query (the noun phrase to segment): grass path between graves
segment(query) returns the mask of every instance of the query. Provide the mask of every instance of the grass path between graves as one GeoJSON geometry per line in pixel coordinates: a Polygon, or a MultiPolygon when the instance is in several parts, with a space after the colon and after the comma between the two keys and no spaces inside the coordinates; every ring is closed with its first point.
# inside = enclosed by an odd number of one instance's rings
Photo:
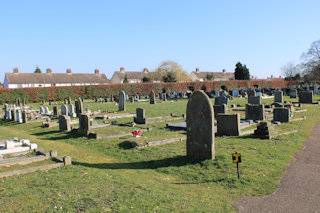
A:
{"type": "MultiPolygon", "coordinates": [[[[178,211],[182,209],[195,209],[207,211],[212,211],[211,207],[221,207],[225,210],[232,211],[225,202],[227,195],[222,186],[219,190],[219,187],[211,188],[207,183],[197,183],[187,182],[177,177],[160,173],[150,169],[119,169],[115,172],[127,181],[134,182],[135,187],[149,188],[154,193],[155,199],[159,199],[156,193],[162,194],[165,193],[167,197],[164,202],[159,202],[159,206],[154,207],[152,203],[153,210],[173,210],[178,211]],[[213,200],[211,195],[219,193],[220,200],[216,196],[213,200]],[[168,200],[172,199],[170,204],[168,200]],[[185,196],[181,196],[182,193],[185,196]]],[[[59,141],[44,140],[40,137],[31,135],[24,131],[19,129],[14,129],[6,127],[1,127],[1,132],[4,131],[8,135],[23,138],[27,138],[36,143],[40,146],[47,150],[57,150],[60,156],[71,156],[73,161],[80,163],[91,164],[110,164],[120,162],[116,160],[100,153],[79,147],[59,141]]],[[[137,212],[143,206],[147,207],[145,203],[140,205],[137,203],[132,205],[137,205],[137,212]]],[[[143,200],[140,202],[150,202],[149,199],[143,200]]],[[[150,195],[150,191],[146,196],[150,195]]]]}

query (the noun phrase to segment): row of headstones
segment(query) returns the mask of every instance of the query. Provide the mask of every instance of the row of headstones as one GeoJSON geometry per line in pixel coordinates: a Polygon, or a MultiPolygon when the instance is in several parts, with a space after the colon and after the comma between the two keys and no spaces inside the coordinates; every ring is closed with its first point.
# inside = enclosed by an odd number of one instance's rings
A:
{"type": "MultiPolygon", "coordinates": [[[[215,118],[214,108],[208,96],[202,91],[196,91],[191,97],[188,102],[186,115],[187,133],[187,145],[186,143],[187,156],[200,159],[215,159],[215,147],[214,140],[215,136],[214,125],[214,116],[215,118]]],[[[233,134],[238,135],[240,130],[240,118],[238,114],[234,115],[218,114],[217,123],[217,128],[218,134],[233,134]]],[[[264,105],[261,104],[256,105],[246,104],[246,118],[252,120],[265,120],[264,105]]],[[[279,120],[282,122],[289,122],[290,112],[290,108],[280,107],[274,109],[274,120],[279,120]]]]}
{"type": "Polygon", "coordinates": [[[23,112],[20,108],[16,108],[15,105],[11,108],[8,104],[5,104],[4,107],[5,114],[4,118],[7,120],[13,120],[20,123],[27,123],[27,113],[24,109],[23,112]]]}

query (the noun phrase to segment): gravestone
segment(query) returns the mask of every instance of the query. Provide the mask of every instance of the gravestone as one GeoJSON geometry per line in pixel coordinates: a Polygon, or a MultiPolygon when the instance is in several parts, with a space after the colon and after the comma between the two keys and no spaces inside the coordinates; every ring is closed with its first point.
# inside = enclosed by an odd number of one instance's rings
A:
{"type": "Polygon", "coordinates": [[[227,110],[227,105],[225,104],[221,104],[223,105],[216,105],[212,106],[214,107],[214,113],[215,117],[216,117],[218,113],[225,114],[226,114],[227,110]]]}
{"type": "Polygon", "coordinates": [[[225,104],[228,105],[228,103],[229,99],[227,97],[223,96],[218,96],[220,97],[215,97],[215,101],[214,105],[221,105],[225,104]]]}
{"type": "Polygon", "coordinates": [[[16,107],[14,104],[12,111],[11,112],[12,116],[12,120],[15,121],[16,121],[16,107]]]}
{"type": "Polygon", "coordinates": [[[283,104],[283,91],[274,91],[274,101],[275,103],[279,103],[283,104]]]}
{"type": "Polygon", "coordinates": [[[56,117],[58,117],[58,107],[57,106],[53,106],[53,115],[56,117]]]}
{"type": "Polygon", "coordinates": [[[256,96],[256,91],[252,89],[248,89],[247,91],[247,95],[250,96],[256,96]]]}
{"type": "Polygon", "coordinates": [[[24,111],[22,113],[22,123],[27,123],[28,122],[27,113],[28,112],[24,111]]]}
{"type": "Polygon", "coordinates": [[[233,97],[238,97],[239,95],[239,91],[237,90],[233,90],[232,89],[231,94],[233,97]]]}
{"type": "Polygon", "coordinates": [[[264,106],[263,104],[257,105],[246,104],[246,114],[245,116],[246,120],[263,120],[265,119],[265,115],[264,106]]]}
{"type": "Polygon", "coordinates": [[[297,90],[295,89],[291,89],[289,93],[290,98],[297,98],[297,90]]]}
{"type": "Polygon", "coordinates": [[[119,106],[119,111],[125,111],[126,95],[124,91],[120,91],[119,96],[119,101],[118,108],[119,106]]]}
{"type": "Polygon", "coordinates": [[[254,136],[258,138],[265,139],[270,139],[276,135],[276,133],[273,125],[272,125],[268,122],[260,122],[255,131],[254,129],[254,136]]]}
{"type": "Polygon", "coordinates": [[[44,107],[44,114],[46,115],[50,115],[51,113],[48,107],[44,107]]]}
{"type": "Polygon", "coordinates": [[[87,136],[89,134],[90,126],[90,116],[87,114],[81,114],[79,117],[79,129],[77,131],[78,134],[83,136],[87,136]]]}
{"type": "Polygon", "coordinates": [[[70,117],[66,115],[63,115],[59,116],[59,131],[69,131],[71,130],[70,121],[70,117]]]}
{"type": "Polygon", "coordinates": [[[130,97],[130,102],[133,103],[135,102],[135,98],[133,97],[134,96],[130,97]]]}
{"type": "Polygon", "coordinates": [[[72,102],[71,97],[68,97],[68,104],[71,104],[72,102]]]}
{"type": "Polygon", "coordinates": [[[16,111],[16,121],[20,123],[22,123],[22,118],[21,111],[22,110],[18,109],[16,111]]]}
{"type": "Polygon", "coordinates": [[[150,104],[155,104],[156,103],[155,99],[156,100],[154,91],[153,90],[151,91],[149,97],[150,95],[149,99],[150,97],[150,104]]]}
{"type": "Polygon", "coordinates": [[[214,112],[212,104],[208,96],[202,91],[195,91],[188,101],[186,113],[187,117],[186,121],[187,127],[187,142],[186,146],[187,152],[187,156],[190,157],[204,160],[205,159],[215,159],[214,128],[214,112]]]}
{"type": "Polygon", "coordinates": [[[145,109],[141,108],[136,108],[136,117],[134,117],[134,122],[138,124],[146,124],[145,111],[145,109]]]}
{"type": "Polygon", "coordinates": [[[61,104],[61,115],[65,115],[68,116],[68,109],[67,105],[63,104],[62,106],[61,104]]]}
{"type": "Polygon", "coordinates": [[[313,91],[300,91],[299,94],[299,103],[313,103],[313,91]]]}
{"type": "Polygon", "coordinates": [[[276,107],[275,109],[274,107],[273,114],[273,120],[276,121],[280,121],[281,123],[286,122],[290,122],[290,109],[286,107],[284,108],[280,107],[276,107]]]}
{"type": "Polygon", "coordinates": [[[261,104],[261,96],[248,96],[248,104],[261,104]]]}
{"type": "Polygon", "coordinates": [[[5,114],[4,118],[7,119],[8,119],[8,116],[9,106],[6,102],[4,105],[4,108],[5,114]]]}
{"type": "Polygon", "coordinates": [[[41,115],[44,114],[44,107],[40,106],[40,113],[41,115]]]}
{"type": "Polygon", "coordinates": [[[234,136],[239,136],[240,134],[240,118],[239,114],[217,114],[216,120],[217,118],[217,135],[223,136],[221,135],[234,136]]]}
{"type": "Polygon", "coordinates": [[[69,116],[72,118],[76,117],[75,109],[73,104],[70,104],[69,107],[69,116]]]}
{"type": "Polygon", "coordinates": [[[75,103],[75,109],[77,117],[79,117],[79,115],[83,113],[83,102],[81,98],[78,99],[80,100],[76,100],[75,103]]]}
{"type": "Polygon", "coordinates": [[[6,115],[7,119],[7,120],[11,120],[12,119],[12,115],[10,107],[7,112],[7,117],[6,115]]]}
{"type": "Polygon", "coordinates": [[[110,102],[113,102],[114,100],[114,98],[112,94],[110,97],[110,102]]]}

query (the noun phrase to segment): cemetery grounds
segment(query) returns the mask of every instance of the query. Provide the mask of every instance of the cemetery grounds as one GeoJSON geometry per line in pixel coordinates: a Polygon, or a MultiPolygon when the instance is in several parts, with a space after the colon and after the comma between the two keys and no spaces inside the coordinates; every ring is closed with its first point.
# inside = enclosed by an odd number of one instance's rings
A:
{"type": "MultiPolygon", "coordinates": [[[[308,111],[294,114],[294,119],[307,115],[307,120],[284,123],[276,127],[279,133],[297,130],[295,134],[283,135],[267,140],[253,138],[248,135],[216,137],[215,142],[216,159],[199,162],[186,158],[186,144],[185,140],[164,145],[144,148],[130,148],[125,141],[135,141],[140,142],[179,137],[185,137],[185,131],[174,131],[165,128],[166,123],[183,122],[179,120],[140,125],[133,127],[116,125],[94,130],[98,133],[108,133],[122,131],[129,131],[151,127],[152,131],[143,131],[144,136],[139,138],[125,136],[118,138],[90,139],[86,137],[80,137],[71,132],[58,132],[59,127],[41,128],[41,122],[21,124],[11,121],[0,120],[0,139],[7,139],[15,137],[27,139],[48,151],[56,149],[61,156],[71,156],[73,165],[40,172],[0,179],[0,212],[45,212],[60,211],[75,212],[79,211],[100,212],[114,211],[119,212],[235,212],[234,204],[237,200],[245,196],[259,196],[273,193],[277,188],[287,165],[292,161],[292,156],[303,147],[303,142],[308,136],[312,128],[320,119],[319,105],[303,104],[302,108],[308,111]],[[236,165],[232,163],[231,153],[240,152],[242,156],[242,162],[240,166],[240,179],[237,179],[236,165]]],[[[176,101],[169,101],[152,105],[147,102],[126,103],[126,111],[117,113],[135,113],[137,107],[145,108],[147,118],[152,117],[167,116],[171,113],[178,115],[186,114],[187,99],[176,101]]],[[[99,110],[117,111],[119,107],[112,103],[92,103],[84,103],[84,108],[88,107],[92,110],[99,110]]],[[[229,101],[229,110],[232,104],[239,104],[244,107],[248,99],[236,99],[229,101]]],[[[134,118],[120,118],[115,120],[119,123],[131,123],[134,118]]],[[[273,99],[262,99],[262,103],[272,103],[273,99]]],[[[299,101],[285,96],[284,101],[299,101]]],[[[230,112],[227,113],[239,113],[244,117],[244,111],[230,112]]],[[[316,95],[313,100],[318,101],[320,96],[316,95]]],[[[0,172],[9,169],[0,167],[0,172]]],[[[39,108],[39,103],[33,105],[39,108]]]]}

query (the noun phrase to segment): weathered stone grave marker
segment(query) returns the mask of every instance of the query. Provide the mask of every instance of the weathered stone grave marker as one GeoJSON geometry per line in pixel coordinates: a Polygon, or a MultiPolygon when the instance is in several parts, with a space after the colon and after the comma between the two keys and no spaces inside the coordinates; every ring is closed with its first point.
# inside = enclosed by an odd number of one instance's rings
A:
{"type": "Polygon", "coordinates": [[[187,127],[187,143],[186,147],[187,151],[187,156],[194,158],[203,159],[215,159],[214,128],[214,112],[212,104],[208,96],[202,91],[196,91],[190,98],[187,105],[187,121],[186,119],[187,127]]]}
{"type": "Polygon", "coordinates": [[[239,114],[217,114],[216,120],[217,118],[217,135],[238,136],[240,135],[240,118],[239,114]]]}
{"type": "Polygon", "coordinates": [[[313,103],[313,91],[300,91],[299,94],[299,103],[313,103]]]}
{"type": "Polygon", "coordinates": [[[264,106],[263,104],[257,105],[246,104],[246,116],[245,114],[246,120],[264,120],[265,118],[265,113],[264,106]]]}
{"type": "Polygon", "coordinates": [[[145,124],[146,122],[145,113],[145,109],[141,108],[136,108],[136,117],[134,117],[134,122],[138,124],[145,124]]]}
{"type": "Polygon", "coordinates": [[[281,123],[286,122],[290,122],[290,109],[286,107],[282,108],[283,107],[276,107],[275,109],[274,107],[273,114],[273,120],[276,121],[280,121],[281,123]]]}
{"type": "Polygon", "coordinates": [[[155,104],[156,103],[156,99],[154,91],[153,90],[151,91],[149,97],[150,95],[149,99],[150,97],[150,104],[155,104]]]}
{"type": "Polygon", "coordinates": [[[61,104],[61,115],[65,115],[68,116],[68,109],[67,105],[63,104],[62,106],[61,104]]]}
{"type": "Polygon", "coordinates": [[[283,104],[283,91],[275,91],[274,94],[274,101],[275,103],[279,103],[283,104]]]}
{"type": "Polygon", "coordinates": [[[70,117],[66,115],[63,115],[59,116],[59,131],[69,131],[71,130],[70,121],[71,123],[70,118],[70,117]]]}
{"type": "Polygon", "coordinates": [[[118,107],[119,105],[119,111],[125,111],[126,96],[126,95],[124,91],[120,91],[119,96],[119,102],[118,107]]]}

